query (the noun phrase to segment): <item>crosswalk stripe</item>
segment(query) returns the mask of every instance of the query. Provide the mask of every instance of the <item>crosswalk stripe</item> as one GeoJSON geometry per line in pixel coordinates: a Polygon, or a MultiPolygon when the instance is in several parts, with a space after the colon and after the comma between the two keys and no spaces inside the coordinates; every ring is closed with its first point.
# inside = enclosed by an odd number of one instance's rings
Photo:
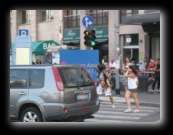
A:
{"type": "MultiPolygon", "coordinates": [[[[103,111],[99,110],[98,113],[101,114],[99,113],[106,114],[112,114],[110,115],[114,114],[117,115],[115,114],[123,115],[127,115],[127,113],[121,112],[115,112],[107,111],[103,111]]],[[[144,113],[128,113],[128,115],[134,116],[132,115],[139,116],[146,116],[148,114],[144,113]]]]}
{"type": "MultiPolygon", "coordinates": [[[[117,123],[121,122],[125,122],[124,121],[116,120],[107,120],[93,119],[86,119],[85,122],[105,122],[103,123],[108,122],[119,122],[117,123]]],[[[132,121],[126,121],[127,122],[134,122],[132,121]]]]}
{"type": "MultiPolygon", "coordinates": [[[[114,108],[110,107],[111,108],[102,108],[98,109],[101,110],[114,111],[119,111],[124,112],[127,108],[128,107],[124,108],[117,108],[119,107],[114,108]]],[[[154,112],[154,110],[150,109],[152,110],[145,110],[147,109],[143,110],[145,109],[140,109],[140,113],[142,113],[147,112],[145,113],[149,112],[147,113],[152,112],[154,112]]],[[[132,108],[133,111],[135,108],[132,108]]],[[[136,114],[136,113],[135,112],[135,114],[136,114]]]]}
{"type": "MultiPolygon", "coordinates": [[[[158,109],[158,107],[150,107],[144,106],[140,106],[140,110],[141,108],[150,109],[158,109]]],[[[107,105],[101,104],[100,103],[100,107],[105,106],[103,107],[108,107],[112,105],[110,104],[105,104],[107,105]]],[[[125,105],[116,105],[115,103],[115,106],[120,107],[126,107],[127,109],[127,107],[126,103],[125,105]]],[[[135,107],[135,105],[131,105],[131,107],[135,107]]]]}
{"type": "Polygon", "coordinates": [[[120,119],[126,119],[137,120],[141,118],[142,117],[137,117],[131,116],[127,117],[129,116],[112,116],[108,115],[110,116],[106,115],[94,114],[94,117],[105,118],[109,118],[113,119],[111,118],[120,119]]]}
{"type": "MultiPolygon", "coordinates": [[[[127,104],[123,103],[115,103],[115,108],[112,108],[112,106],[111,102],[104,102],[104,101],[100,103],[100,108],[97,113],[93,114],[94,118],[90,119],[86,119],[85,122],[108,122],[109,123],[113,122],[117,123],[124,122],[131,122],[131,123],[139,120],[143,117],[149,115],[149,113],[153,113],[155,111],[159,111],[160,107],[157,107],[143,106],[141,104],[140,108],[140,112],[136,113],[132,112],[128,113],[124,113],[124,112],[127,108],[127,104]]],[[[133,104],[131,105],[132,111],[136,109],[136,106],[133,104]]]]}
{"type": "MultiPolygon", "coordinates": [[[[100,108],[99,110],[103,110],[112,111],[117,111],[124,112],[127,108],[128,107],[122,108],[123,107],[119,108],[118,107],[112,108],[112,106],[110,107],[103,107],[105,108],[101,107],[100,108]]],[[[143,112],[148,113],[146,112],[150,113],[148,112],[154,112],[154,110],[150,109],[141,109],[140,107],[140,113],[145,113],[143,112]]],[[[131,107],[132,109],[132,111],[136,109],[136,108],[131,107]]]]}

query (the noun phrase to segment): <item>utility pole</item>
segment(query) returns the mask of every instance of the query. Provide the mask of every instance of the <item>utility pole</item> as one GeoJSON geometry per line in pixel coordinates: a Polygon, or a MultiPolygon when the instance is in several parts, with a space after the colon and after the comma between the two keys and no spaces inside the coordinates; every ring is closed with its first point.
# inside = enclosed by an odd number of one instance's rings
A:
{"type": "Polygon", "coordinates": [[[115,58],[116,62],[115,60],[117,66],[116,69],[116,75],[115,79],[116,89],[116,95],[120,95],[120,77],[119,73],[120,63],[119,55],[118,55],[120,51],[119,42],[119,10],[115,10],[115,48],[116,50],[115,51],[116,55],[115,53],[115,58]]]}

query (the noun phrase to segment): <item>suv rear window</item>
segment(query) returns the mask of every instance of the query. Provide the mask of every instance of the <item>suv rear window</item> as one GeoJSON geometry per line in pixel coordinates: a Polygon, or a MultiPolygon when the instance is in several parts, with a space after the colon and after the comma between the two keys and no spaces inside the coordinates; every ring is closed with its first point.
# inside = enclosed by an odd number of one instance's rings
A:
{"type": "Polygon", "coordinates": [[[59,73],[61,74],[62,80],[64,84],[64,87],[67,88],[79,86],[90,86],[92,85],[92,81],[89,77],[87,73],[83,68],[66,67],[67,68],[58,68],[59,73]]]}

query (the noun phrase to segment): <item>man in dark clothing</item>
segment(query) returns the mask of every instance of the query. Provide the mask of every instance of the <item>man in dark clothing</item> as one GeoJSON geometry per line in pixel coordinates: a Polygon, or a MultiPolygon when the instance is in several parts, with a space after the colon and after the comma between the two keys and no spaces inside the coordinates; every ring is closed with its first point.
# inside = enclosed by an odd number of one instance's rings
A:
{"type": "Polygon", "coordinates": [[[152,86],[152,90],[151,95],[153,93],[155,88],[156,83],[157,81],[157,93],[160,93],[160,58],[158,58],[155,66],[155,71],[154,80],[152,86]]]}

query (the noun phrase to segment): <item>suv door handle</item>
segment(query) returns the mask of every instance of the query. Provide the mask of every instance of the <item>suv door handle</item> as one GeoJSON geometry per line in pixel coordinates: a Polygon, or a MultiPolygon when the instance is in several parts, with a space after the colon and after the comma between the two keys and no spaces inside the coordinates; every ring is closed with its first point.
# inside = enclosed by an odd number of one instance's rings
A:
{"type": "Polygon", "coordinates": [[[25,95],[27,93],[25,92],[19,92],[19,95],[25,95]]]}

